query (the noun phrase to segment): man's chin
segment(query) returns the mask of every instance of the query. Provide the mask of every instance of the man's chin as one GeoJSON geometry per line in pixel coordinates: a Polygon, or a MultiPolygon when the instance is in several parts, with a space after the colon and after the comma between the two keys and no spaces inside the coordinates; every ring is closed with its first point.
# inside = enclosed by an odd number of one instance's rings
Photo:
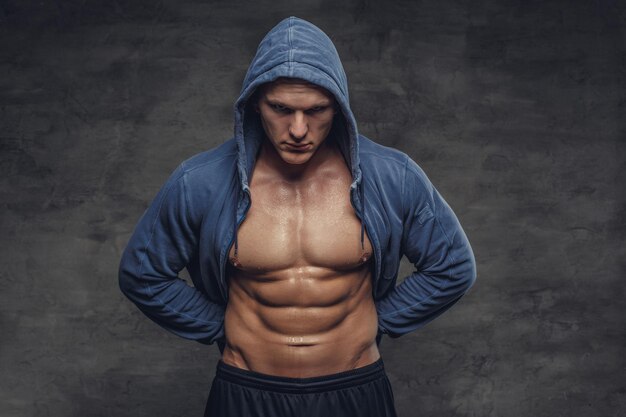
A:
{"type": "Polygon", "coordinates": [[[312,152],[283,152],[285,151],[279,153],[282,160],[286,163],[290,165],[301,165],[306,163],[312,158],[313,154],[312,152]]]}
{"type": "Polygon", "coordinates": [[[308,155],[302,155],[298,157],[283,157],[282,159],[286,164],[293,165],[301,165],[306,163],[312,158],[308,155]]]}

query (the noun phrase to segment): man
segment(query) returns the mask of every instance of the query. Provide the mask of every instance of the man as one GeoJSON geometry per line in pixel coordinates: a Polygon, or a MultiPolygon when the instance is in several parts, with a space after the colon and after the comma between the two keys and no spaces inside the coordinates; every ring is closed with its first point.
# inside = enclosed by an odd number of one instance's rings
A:
{"type": "Polygon", "coordinates": [[[262,41],[245,78],[242,91],[235,105],[235,137],[216,148],[192,157],[177,168],[139,221],[120,264],[120,285],[124,293],[152,320],[178,335],[209,344],[217,342],[222,354],[206,407],[206,416],[395,416],[392,393],[378,349],[383,333],[395,338],[418,328],[444,312],[466,292],[475,280],[475,265],[471,248],[457,218],[417,164],[399,151],[379,145],[360,135],[349,105],[346,77],[333,43],[320,29],[305,21],[291,17],[279,23],[262,41]],[[417,269],[399,285],[395,286],[401,256],[405,254],[417,269]],[[177,277],[181,269],[187,268],[194,288],[177,277]]]}

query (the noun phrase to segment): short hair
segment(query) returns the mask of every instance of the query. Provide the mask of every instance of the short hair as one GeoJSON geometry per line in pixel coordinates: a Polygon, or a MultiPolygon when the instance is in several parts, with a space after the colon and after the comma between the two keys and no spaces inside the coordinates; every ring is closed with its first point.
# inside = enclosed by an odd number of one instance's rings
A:
{"type": "Polygon", "coordinates": [[[269,87],[273,85],[282,84],[302,84],[321,91],[326,95],[331,98],[336,102],[334,95],[324,87],[318,85],[303,79],[298,78],[286,77],[281,77],[269,82],[261,84],[254,92],[250,98],[248,103],[257,104],[259,99],[261,98],[261,94],[269,87]]]}

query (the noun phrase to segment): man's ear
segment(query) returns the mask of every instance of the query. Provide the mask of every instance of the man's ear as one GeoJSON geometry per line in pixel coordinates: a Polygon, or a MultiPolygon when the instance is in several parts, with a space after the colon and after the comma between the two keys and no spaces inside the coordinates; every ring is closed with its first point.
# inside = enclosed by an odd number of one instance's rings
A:
{"type": "Polygon", "coordinates": [[[258,87],[252,94],[250,98],[249,102],[252,106],[255,112],[260,113],[261,88],[263,87],[258,87]]]}
{"type": "Polygon", "coordinates": [[[252,107],[256,113],[260,113],[260,102],[261,98],[258,93],[259,92],[255,92],[251,99],[251,103],[252,107]]]}

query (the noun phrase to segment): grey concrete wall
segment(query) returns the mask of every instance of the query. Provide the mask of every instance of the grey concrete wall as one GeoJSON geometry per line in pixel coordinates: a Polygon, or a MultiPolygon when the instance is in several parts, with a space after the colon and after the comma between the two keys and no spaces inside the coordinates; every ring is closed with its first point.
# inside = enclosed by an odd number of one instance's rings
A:
{"type": "Polygon", "coordinates": [[[476,286],[453,310],[417,332],[396,340],[384,339],[381,348],[401,416],[581,416],[618,416],[626,414],[625,311],[626,228],[625,49],[625,3],[614,1],[327,1],[290,2],[286,1],[28,1],[0,1],[0,263],[0,416],[201,416],[219,351],[209,347],[174,337],[148,321],[119,293],[116,274],[119,259],[133,226],[166,177],[181,160],[224,141],[232,131],[231,108],[247,66],[262,35],[281,19],[292,14],[314,21],[334,39],[348,73],[354,110],[362,133],[409,153],[423,168],[456,211],[475,249],[479,274],[476,286]]]}

